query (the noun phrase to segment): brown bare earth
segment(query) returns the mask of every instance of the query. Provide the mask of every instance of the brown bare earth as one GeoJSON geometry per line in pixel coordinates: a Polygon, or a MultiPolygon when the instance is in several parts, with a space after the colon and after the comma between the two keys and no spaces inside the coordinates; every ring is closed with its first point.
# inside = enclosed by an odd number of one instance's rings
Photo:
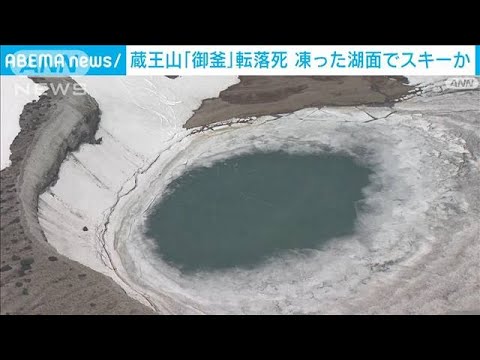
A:
{"type": "Polygon", "coordinates": [[[241,76],[240,83],[236,84],[221,92],[218,98],[204,100],[201,106],[185,124],[185,128],[192,128],[230,119],[254,116],[273,115],[292,112],[303,108],[329,106],[351,106],[367,104],[372,105],[378,104],[383,105],[389,104],[405,96],[412,90],[411,86],[406,85],[407,80],[402,77],[352,77],[288,76],[241,76]]]}

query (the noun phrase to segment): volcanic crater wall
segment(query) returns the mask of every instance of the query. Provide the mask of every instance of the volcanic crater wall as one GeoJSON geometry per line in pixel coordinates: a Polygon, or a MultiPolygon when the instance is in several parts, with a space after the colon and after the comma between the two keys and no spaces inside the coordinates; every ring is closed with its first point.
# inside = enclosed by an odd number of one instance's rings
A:
{"type": "Polygon", "coordinates": [[[76,150],[83,143],[95,143],[95,136],[100,118],[100,110],[96,100],[84,92],[79,92],[74,80],[67,78],[33,78],[34,82],[48,84],[48,90],[40,96],[39,100],[26,105],[20,117],[21,131],[11,146],[11,166],[1,171],[0,215],[1,249],[0,283],[1,291],[1,314],[96,314],[113,313],[117,314],[150,313],[150,310],[131,298],[111,279],[61,255],[47,242],[38,220],[38,198],[41,193],[56,181],[59,169],[68,152],[76,150]],[[67,91],[57,91],[61,88],[67,91]]]}

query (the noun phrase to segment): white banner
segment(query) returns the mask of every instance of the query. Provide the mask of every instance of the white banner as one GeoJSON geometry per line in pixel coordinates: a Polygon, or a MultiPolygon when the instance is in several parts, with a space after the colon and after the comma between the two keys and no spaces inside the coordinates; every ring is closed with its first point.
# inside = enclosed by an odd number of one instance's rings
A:
{"type": "Polygon", "coordinates": [[[296,75],[371,75],[468,76],[475,75],[475,46],[375,46],[369,45],[357,46],[233,46],[127,46],[127,75],[296,75]]]}

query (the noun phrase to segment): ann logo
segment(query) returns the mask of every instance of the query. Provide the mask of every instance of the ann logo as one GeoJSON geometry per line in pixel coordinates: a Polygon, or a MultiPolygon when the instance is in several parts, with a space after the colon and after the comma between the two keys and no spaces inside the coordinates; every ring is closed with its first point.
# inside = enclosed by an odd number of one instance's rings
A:
{"type": "Polygon", "coordinates": [[[455,89],[468,90],[475,89],[479,86],[479,82],[477,78],[473,77],[460,77],[456,78],[449,78],[446,82],[446,87],[451,89],[455,89]]]}

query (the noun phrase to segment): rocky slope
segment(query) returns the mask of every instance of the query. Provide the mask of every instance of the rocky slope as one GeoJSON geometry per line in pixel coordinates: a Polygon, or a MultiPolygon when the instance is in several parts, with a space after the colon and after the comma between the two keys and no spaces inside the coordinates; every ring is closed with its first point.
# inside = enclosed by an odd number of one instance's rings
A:
{"type": "Polygon", "coordinates": [[[0,202],[1,250],[0,284],[1,290],[1,314],[135,314],[151,313],[149,309],[129,297],[113,280],[61,255],[48,243],[38,222],[37,209],[39,194],[56,181],[59,168],[67,153],[76,149],[84,142],[94,143],[100,117],[100,111],[97,103],[89,94],[75,95],[72,79],[51,79],[36,78],[35,82],[47,82],[53,85],[36,101],[26,105],[20,117],[21,131],[11,146],[11,166],[1,171],[1,198],[0,202]],[[60,84],[69,88],[64,95],[53,91],[60,84]]]}

